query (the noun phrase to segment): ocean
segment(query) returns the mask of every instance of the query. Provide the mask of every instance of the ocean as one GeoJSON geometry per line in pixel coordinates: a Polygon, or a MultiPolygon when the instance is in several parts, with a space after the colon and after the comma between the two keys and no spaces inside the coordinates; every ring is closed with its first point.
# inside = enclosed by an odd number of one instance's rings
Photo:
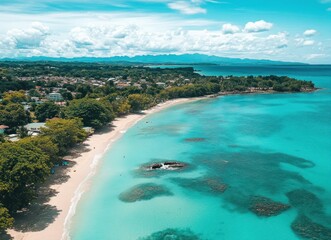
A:
{"type": "Polygon", "coordinates": [[[100,161],[97,173],[91,181],[89,191],[84,194],[78,205],[70,227],[70,239],[75,240],[134,240],[138,239],[159,240],[189,239],[218,240],[300,240],[304,234],[309,239],[331,239],[331,136],[331,66],[252,66],[246,67],[234,66],[194,66],[195,70],[204,75],[284,75],[314,82],[321,89],[313,93],[234,95],[202,100],[175,106],[160,112],[148,116],[131,128],[116,142],[100,161]],[[151,163],[178,162],[183,163],[184,167],[178,170],[146,170],[151,163]]]}

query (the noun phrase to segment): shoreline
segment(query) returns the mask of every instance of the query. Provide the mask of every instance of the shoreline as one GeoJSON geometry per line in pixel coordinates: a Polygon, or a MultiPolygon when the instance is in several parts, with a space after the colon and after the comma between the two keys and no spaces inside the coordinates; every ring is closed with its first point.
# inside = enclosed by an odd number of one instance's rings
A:
{"type": "MultiPolygon", "coordinates": [[[[79,146],[73,149],[73,151],[79,151],[63,158],[71,162],[70,167],[66,168],[66,173],[55,174],[55,176],[51,176],[53,179],[52,183],[47,186],[51,191],[56,192],[46,201],[42,202],[41,207],[45,205],[53,207],[57,211],[57,215],[50,219],[46,217],[48,221],[43,228],[36,230],[26,231],[27,227],[22,230],[18,227],[7,231],[8,235],[8,239],[27,240],[45,239],[52,240],[65,240],[69,239],[69,231],[72,218],[75,214],[76,208],[83,194],[88,191],[91,178],[96,174],[100,161],[116,140],[120,139],[123,134],[130,128],[145,117],[173,106],[203,99],[214,98],[231,95],[244,94],[242,95],[253,94],[272,94],[278,92],[270,91],[261,91],[238,92],[221,92],[217,94],[203,96],[203,97],[173,99],[159,104],[147,110],[143,111],[143,114],[132,114],[117,118],[112,122],[112,126],[94,134],[79,146]],[[68,181],[57,181],[58,178],[68,178],[68,181]]],[[[29,216],[25,216],[17,218],[18,225],[29,225],[29,221],[40,223],[44,219],[36,220],[31,218],[38,218],[38,214],[30,214],[29,216]]],[[[319,89],[314,89],[311,91],[306,91],[305,93],[317,91],[319,89]]],[[[42,198],[45,196],[39,196],[37,200],[42,198]]]]}
{"type": "MultiPolygon", "coordinates": [[[[43,216],[44,212],[20,217],[16,221],[21,226],[32,224],[33,227],[23,229],[33,229],[34,231],[29,230],[25,231],[17,230],[19,227],[7,230],[8,239],[23,240],[34,240],[38,239],[59,240],[65,240],[69,239],[69,231],[72,217],[74,216],[77,205],[82,196],[89,188],[89,183],[91,179],[96,172],[100,161],[116,140],[120,139],[123,134],[130,128],[145,117],[173,106],[198,100],[208,98],[208,96],[204,97],[190,98],[183,98],[171,100],[159,104],[147,110],[143,111],[144,114],[132,114],[115,119],[112,123],[112,127],[108,128],[104,131],[98,132],[89,137],[86,141],[82,143],[83,149],[63,159],[71,161],[72,166],[65,168],[66,172],[56,176],[51,176],[53,181],[49,185],[49,192],[53,192],[53,195],[49,197],[48,201],[44,201],[39,207],[50,206],[52,210],[56,212],[55,216],[43,216]],[[42,217],[46,217],[49,222],[46,226],[39,230],[35,225],[42,224],[46,224],[38,221],[43,221],[42,217]],[[57,178],[65,178],[67,181],[57,181],[57,178]]],[[[46,196],[38,196],[37,202],[41,198],[46,196]]],[[[63,172],[63,169],[58,170],[63,172]]]]}

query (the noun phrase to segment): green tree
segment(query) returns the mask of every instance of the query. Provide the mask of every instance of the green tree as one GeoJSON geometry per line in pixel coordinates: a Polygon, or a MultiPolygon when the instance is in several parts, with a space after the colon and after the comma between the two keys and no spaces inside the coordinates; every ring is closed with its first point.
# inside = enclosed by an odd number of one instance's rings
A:
{"type": "Polygon", "coordinates": [[[114,119],[114,115],[109,106],[107,106],[105,102],[103,102],[93,99],[89,99],[85,98],[71,101],[68,107],[65,109],[64,114],[66,118],[74,118],[76,117],[81,118],[85,126],[89,126],[97,129],[105,125],[114,119]]]}
{"type": "Polygon", "coordinates": [[[65,101],[66,100],[70,100],[68,101],[73,100],[73,96],[71,92],[65,91],[62,93],[62,95],[65,101]]]}
{"type": "Polygon", "coordinates": [[[9,213],[8,209],[6,208],[0,203],[0,233],[7,229],[8,228],[12,227],[13,225],[14,220],[9,213]]]}
{"type": "Polygon", "coordinates": [[[37,147],[42,150],[45,154],[47,154],[50,160],[50,166],[54,165],[55,164],[59,161],[59,149],[57,145],[52,139],[50,136],[46,136],[38,135],[40,136],[26,138],[19,140],[19,144],[25,148],[30,148],[30,145],[37,147]]]}
{"type": "Polygon", "coordinates": [[[60,109],[60,107],[53,102],[46,102],[36,106],[35,111],[35,115],[38,120],[38,121],[43,122],[47,120],[45,119],[51,119],[59,115],[60,109]]]}
{"type": "Polygon", "coordinates": [[[41,151],[38,147],[30,145],[29,148],[25,148],[17,142],[15,143],[4,143],[0,144],[0,202],[11,212],[27,207],[36,195],[36,191],[37,185],[43,182],[50,173],[49,159],[47,155],[41,151]]]}
{"type": "Polygon", "coordinates": [[[5,92],[3,95],[3,102],[7,104],[8,103],[17,103],[22,102],[27,100],[25,93],[26,92],[22,90],[20,91],[5,92]]]}
{"type": "Polygon", "coordinates": [[[17,131],[19,138],[26,138],[28,135],[28,129],[23,126],[20,126],[17,131]]]}
{"type": "Polygon", "coordinates": [[[117,100],[116,100],[111,103],[112,106],[116,115],[119,116],[121,116],[129,113],[131,108],[131,106],[127,98],[122,98],[117,100]]]}
{"type": "Polygon", "coordinates": [[[144,94],[132,94],[128,96],[128,101],[131,107],[132,112],[136,112],[147,109],[148,108],[152,105],[153,101],[153,99],[150,95],[144,94]]]}
{"type": "Polygon", "coordinates": [[[11,129],[12,128],[24,125],[29,122],[29,116],[22,105],[20,104],[14,103],[10,103],[6,105],[0,105],[0,124],[8,125],[11,129]]]}
{"type": "Polygon", "coordinates": [[[46,122],[46,127],[41,129],[42,136],[47,136],[58,146],[60,155],[63,155],[67,153],[68,149],[72,147],[76,144],[82,142],[87,138],[87,134],[82,127],[83,127],[82,121],[78,117],[73,119],[53,119],[46,122]]]}

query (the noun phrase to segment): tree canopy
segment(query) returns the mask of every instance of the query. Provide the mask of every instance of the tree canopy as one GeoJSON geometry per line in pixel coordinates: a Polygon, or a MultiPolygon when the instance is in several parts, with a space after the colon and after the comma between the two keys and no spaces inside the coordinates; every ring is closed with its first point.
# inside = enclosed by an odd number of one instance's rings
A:
{"type": "Polygon", "coordinates": [[[25,146],[18,143],[4,143],[0,144],[0,201],[11,213],[26,206],[35,198],[37,184],[43,182],[49,174],[50,170],[49,157],[39,148],[33,145],[25,146]]]}
{"type": "Polygon", "coordinates": [[[21,104],[15,103],[10,103],[6,105],[0,105],[0,124],[3,124],[8,126],[11,128],[17,127],[27,124],[30,119],[30,117],[24,109],[24,108],[21,104]]]}
{"type": "Polygon", "coordinates": [[[58,147],[60,156],[67,153],[68,149],[72,147],[76,144],[84,141],[87,137],[87,133],[82,129],[83,125],[81,119],[77,118],[71,119],[54,119],[47,121],[45,127],[41,129],[41,135],[49,137],[58,147]]]}
{"type": "Polygon", "coordinates": [[[64,114],[66,118],[73,118],[77,117],[82,119],[84,125],[98,129],[105,125],[114,119],[114,114],[111,109],[110,106],[106,106],[106,103],[93,99],[84,98],[82,99],[74,100],[70,102],[69,106],[65,109],[64,114]]]}
{"type": "Polygon", "coordinates": [[[35,115],[38,120],[38,121],[43,122],[47,120],[45,119],[51,119],[58,116],[60,111],[60,107],[53,102],[46,102],[36,106],[35,111],[35,115]]]}

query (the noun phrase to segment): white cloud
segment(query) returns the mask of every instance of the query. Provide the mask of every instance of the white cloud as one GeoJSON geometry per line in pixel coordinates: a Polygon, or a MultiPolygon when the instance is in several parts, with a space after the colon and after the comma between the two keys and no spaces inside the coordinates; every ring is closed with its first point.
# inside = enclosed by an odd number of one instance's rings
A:
{"type": "Polygon", "coordinates": [[[317,32],[315,29],[309,29],[305,31],[304,32],[303,34],[308,37],[314,36],[317,32]]]}
{"type": "Polygon", "coordinates": [[[237,26],[232,24],[226,23],[228,24],[223,24],[222,28],[222,32],[225,34],[233,34],[239,32],[240,32],[240,28],[237,26]]]}
{"type": "Polygon", "coordinates": [[[203,2],[199,0],[192,0],[190,1],[175,1],[168,3],[168,7],[171,9],[176,10],[182,13],[183,14],[193,15],[194,14],[204,14],[208,11],[200,6],[200,4],[203,2]]]}
{"type": "Polygon", "coordinates": [[[305,40],[302,45],[305,46],[311,46],[315,44],[315,41],[313,40],[305,40]]]}
{"type": "Polygon", "coordinates": [[[270,30],[272,28],[273,24],[265,21],[263,20],[259,20],[261,21],[251,22],[246,23],[244,30],[247,32],[261,32],[270,30]]]}
{"type": "Polygon", "coordinates": [[[296,38],[295,41],[296,41],[298,46],[311,46],[315,44],[315,41],[313,40],[302,38],[296,38]]]}
{"type": "Polygon", "coordinates": [[[29,28],[25,29],[21,29],[15,28],[8,31],[5,39],[10,45],[14,45],[16,48],[21,49],[32,48],[39,47],[41,44],[49,34],[49,28],[43,24],[39,22],[33,22],[29,28]]]}
{"type": "MultiPolygon", "coordinates": [[[[328,58],[330,49],[326,45],[321,51],[317,42],[308,42],[312,40],[301,35],[296,38],[285,32],[265,34],[258,34],[241,29],[239,25],[223,24],[221,28],[216,30],[220,23],[200,20],[196,18],[180,22],[180,18],[169,15],[159,16],[150,16],[142,15],[122,17],[115,14],[82,15],[75,13],[78,18],[71,22],[67,21],[72,17],[64,14],[58,15],[49,15],[47,22],[32,24],[23,20],[21,27],[14,27],[0,34],[0,57],[39,56],[66,57],[93,57],[130,56],[150,54],[154,55],[166,53],[172,54],[197,53],[228,57],[251,58],[300,61],[305,60],[308,54],[327,54],[323,57],[315,59],[317,61],[328,58]],[[59,20],[57,24],[53,19],[59,20]]],[[[37,15],[35,19],[39,20],[37,15]]]]}
{"type": "Polygon", "coordinates": [[[328,8],[327,11],[331,11],[331,8],[328,8]]]}
{"type": "Polygon", "coordinates": [[[305,59],[310,60],[318,58],[321,58],[327,56],[324,54],[320,54],[312,53],[314,54],[310,54],[305,57],[307,58],[305,59]]]}
{"type": "MultiPolygon", "coordinates": [[[[281,33],[264,36],[246,32],[238,32],[235,34],[224,34],[222,30],[215,31],[207,30],[189,30],[177,29],[161,30],[149,29],[130,24],[111,24],[91,24],[87,26],[74,27],[64,34],[53,33],[45,38],[28,51],[12,44],[9,50],[1,51],[1,57],[14,56],[27,56],[40,55],[58,57],[78,57],[83,56],[106,57],[124,55],[135,56],[133,55],[172,53],[176,54],[187,53],[199,53],[212,55],[246,57],[253,57],[272,56],[282,51],[287,45],[288,41],[288,37],[286,33],[281,33]]],[[[0,40],[0,48],[5,47],[0,40]]]]}

